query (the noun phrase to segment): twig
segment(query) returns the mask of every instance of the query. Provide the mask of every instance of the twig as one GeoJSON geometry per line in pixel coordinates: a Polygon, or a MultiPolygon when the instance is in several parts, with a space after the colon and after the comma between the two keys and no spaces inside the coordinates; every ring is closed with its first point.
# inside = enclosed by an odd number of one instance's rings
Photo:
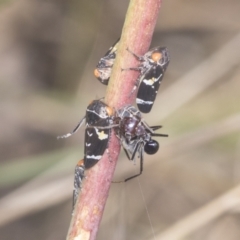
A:
{"type": "MultiPolygon", "coordinates": [[[[105,100],[108,105],[117,109],[132,102],[134,95],[130,98],[129,96],[133,88],[138,73],[134,71],[121,71],[122,68],[132,67],[137,65],[136,59],[126,51],[127,48],[139,55],[143,55],[149,48],[152,36],[161,4],[161,0],[131,0],[128,9],[125,22],[123,29],[116,59],[107,91],[105,100]]],[[[69,231],[67,238],[68,240],[79,239],[77,240],[95,239],[102,216],[105,205],[117,160],[120,150],[120,146],[116,137],[112,134],[110,143],[109,144],[109,154],[105,153],[101,160],[92,168],[86,173],[87,175],[86,179],[83,185],[82,191],[76,204],[69,231]],[[111,159],[109,162],[109,155],[111,159]]]]}

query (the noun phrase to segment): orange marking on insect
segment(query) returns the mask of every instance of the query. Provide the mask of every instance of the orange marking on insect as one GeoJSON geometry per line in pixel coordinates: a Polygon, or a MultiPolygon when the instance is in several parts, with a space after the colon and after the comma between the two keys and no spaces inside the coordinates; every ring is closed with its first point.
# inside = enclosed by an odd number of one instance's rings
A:
{"type": "Polygon", "coordinates": [[[160,61],[159,60],[162,58],[162,54],[159,52],[155,52],[153,53],[152,53],[151,57],[154,62],[160,61]]]}
{"type": "Polygon", "coordinates": [[[112,116],[116,113],[115,112],[114,108],[112,108],[108,106],[109,107],[106,107],[107,114],[110,116],[112,116]]]}
{"type": "Polygon", "coordinates": [[[77,166],[82,167],[80,166],[84,166],[84,160],[82,159],[78,161],[77,166]]]}
{"type": "Polygon", "coordinates": [[[94,70],[94,75],[96,78],[100,77],[100,73],[97,68],[94,70]]]}

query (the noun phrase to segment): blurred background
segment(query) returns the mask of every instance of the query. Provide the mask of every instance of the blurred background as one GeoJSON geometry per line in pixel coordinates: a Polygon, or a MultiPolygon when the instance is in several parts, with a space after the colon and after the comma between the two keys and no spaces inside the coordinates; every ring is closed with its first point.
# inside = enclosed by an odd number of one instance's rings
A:
{"type": "MultiPolygon", "coordinates": [[[[169,138],[160,138],[161,150],[154,156],[145,156],[144,171],[140,177],[123,184],[112,184],[108,200],[98,235],[98,239],[111,240],[134,239],[150,239],[235,240],[240,239],[240,184],[240,93],[240,4],[240,0],[184,1],[169,0],[163,2],[151,46],[167,46],[170,52],[171,60],[163,81],[156,101],[150,114],[143,116],[150,125],[160,124],[164,126],[160,133],[169,133],[169,138]]],[[[72,130],[85,113],[86,107],[91,100],[104,96],[106,88],[94,78],[93,71],[98,61],[120,35],[129,1],[98,0],[65,1],[5,0],[0,2],[0,96],[1,100],[0,151],[0,240],[17,239],[65,240],[71,217],[73,177],[76,162],[83,157],[83,129],[69,139],[57,140],[56,136],[64,134],[72,130]]],[[[122,151],[116,171],[115,179],[124,179],[139,171],[139,166],[129,162],[122,151]]]]}

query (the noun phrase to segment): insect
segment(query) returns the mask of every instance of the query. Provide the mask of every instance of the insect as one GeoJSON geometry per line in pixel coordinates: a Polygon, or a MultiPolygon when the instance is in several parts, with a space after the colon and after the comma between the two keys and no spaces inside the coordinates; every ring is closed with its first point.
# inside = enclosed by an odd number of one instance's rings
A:
{"type": "Polygon", "coordinates": [[[80,191],[82,187],[82,182],[85,176],[84,174],[85,170],[84,159],[83,159],[81,160],[77,163],[77,164],[75,168],[74,178],[74,182],[73,199],[73,207],[74,207],[78,197],[80,191]]]}
{"type": "Polygon", "coordinates": [[[126,69],[122,70],[133,70],[140,71],[140,75],[136,81],[135,85],[132,92],[134,92],[138,87],[136,102],[139,110],[144,113],[150,113],[151,109],[156,98],[157,93],[166,70],[170,60],[168,51],[166,47],[155,47],[147,52],[144,56],[139,56],[127,49],[140,63],[138,67],[133,67],[126,69]]]}
{"type": "Polygon", "coordinates": [[[99,100],[95,100],[90,103],[91,104],[87,107],[86,114],[80,121],[73,131],[57,138],[65,138],[69,137],[78,131],[85,120],[86,124],[85,133],[84,158],[84,162],[85,168],[86,169],[90,168],[98,162],[101,158],[108,145],[108,141],[110,136],[111,130],[109,126],[112,122],[112,118],[114,115],[114,110],[108,106],[103,102],[99,100]]]}
{"type": "Polygon", "coordinates": [[[112,68],[116,57],[116,54],[120,38],[111,46],[111,47],[104,56],[104,57],[101,58],[96,67],[94,71],[94,74],[95,76],[102,84],[107,85],[110,77],[112,68]]]}
{"type": "Polygon", "coordinates": [[[125,182],[142,174],[144,157],[144,152],[151,155],[156,153],[159,148],[159,143],[151,137],[165,137],[169,136],[165,134],[154,133],[154,131],[161,128],[163,126],[149,126],[143,119],[140,112],[133,106],[129,105],[117,111],[117,117],[115,121],[119,125],[116,129],[116,133],[120,140],[122,146],[129,160],[135,161],[136,157],[136,154],[138,154],[140,159],[140,172],[137,174],[126,179],[125,178],[125,182]]]}
{"type": "MultiPolygon", "coordinates": [[[[163,77],[168,65],[170,60],[168,51],[166,47],[155,47],[142,56],[139,56],[127,49],[139,62],[139,65],[136,67],[132,67],[121,70],[131,70],[140,71],[140,75],[137,79],[134,87],[131,94],[138,88],[137,96],[136,101],[138,107],[141,112],[146,113],[150,112],[154,102],[163,77]]],[[[110,48],[103,58],[100,59],[94,72],[95,77],[102,83],[107,86],[111,73],[112,67],[114,63],[116,56],[119,40],[110,48]]]]}
{"type": "Polygon", "coordinates": [[[74,206],[80,191],[85,171],[95,165],[101,158],[108,146],[108,143],[110,138],[111,130],[114,129],[116,134],[120,140],[120,142],[129,160],[135,161],[137,153],[140,158],[140,173],[130,177],[124,180],[127,181],[142,174],[143,168],[143,156],[145,151],[148,154],[154,154],[159,150],[159,145],[157,141],[152,139],[152,137],[166,137],[169,135],[154,133],[154,131],[162,127],[160,126],[154,126],[150,127],[143,119],[140,112],[135,107],[130,105],[115,111],[100,100],[95,100],[87,107],[86,114],[77,125],[72,132],[59,137],[57,138],[65,138],[69,137],[78,131],[85,120],[86,124],[85,133],[84,158],[79,161],[75,168],[73,199],[73,206],[74,206]]]}
{"type": "Polygon", "coordinates": [[[81,188],[81,184],[84,176],[84,171],[90,168],[96,164],[101,158],[108,146],[108,142],[109,140],[112,127],[112,119],[114,115],[114,110],[108,106],[103,102],[99,100],[95,100],[90,103],[86,110],[86,114],[80,121],[77,125],[72,132],[59,137],[57,138],[65,138],[69,137],[78,131],[84,121],[86,122],[85,135],[84,155],[84,159],[79,161],[75,169],[74,183],[73,200],[74,205],[78,195],[81,188]]]}

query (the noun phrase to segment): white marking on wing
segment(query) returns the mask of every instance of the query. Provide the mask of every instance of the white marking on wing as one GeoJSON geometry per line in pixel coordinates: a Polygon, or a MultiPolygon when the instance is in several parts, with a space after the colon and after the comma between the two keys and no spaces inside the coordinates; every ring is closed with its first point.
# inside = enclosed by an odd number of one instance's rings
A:
{"type": "Polygon", "coordinates": [[[136,99],[136,102],[137,104],[141,104],[145,105],[143,104],[149,105],[153,104],[153,101],[145,101],[141,99],[137,98],[136,99]]]}
{"type": "Polygon", "coordinates": [[[101,159],[102,155],[94,156],[96,155],[87,155],[86,158],[88,159],[89,158],[99,160],[101,159]]]}

